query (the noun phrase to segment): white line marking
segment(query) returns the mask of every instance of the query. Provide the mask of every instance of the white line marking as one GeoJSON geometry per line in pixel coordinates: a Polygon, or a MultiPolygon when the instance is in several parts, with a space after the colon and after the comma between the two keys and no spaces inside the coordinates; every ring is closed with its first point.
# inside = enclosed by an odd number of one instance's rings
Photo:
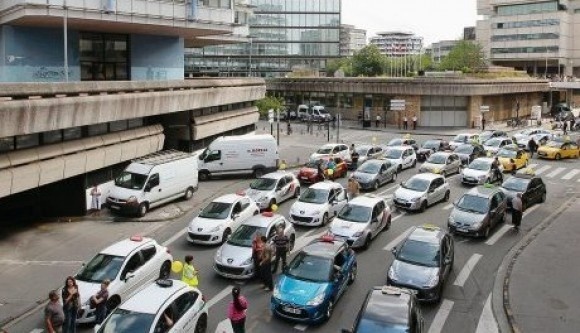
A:
{"type": "Polygon", "coordinates": [[[29,332],[32,333],[43,333],[44,331],[44,329],[43,329],[38,328],[34,329],[31,331],[29,332]]]}
{"type": "Polygon", "coordinates": [[[480,254],[474,253],[469,259],[458,275],[454,283],[453,284],[457,286],[463,287],[466,281],[478,262],[482,257],[482,255],[480,254]]]}
{"type": "Polygon", "coordinates": [[[553,178],[554,177],[558,174],[567,169],[565,168],[562,167],[558,168],[547,175],[547,177],[553,178]]]}
{"type": "Polygon", "coordinates": [[[231,323],[229,319],[225,319],[218,323],[218,324],[216,328],[215,333],[233,333],[233,329],[231,323]]]}
{"type": "Polygon", "coordinates": [[[441,209],[445,210],[448,210],[452,208],[453,208],[453,204],[449,204],[445,206],[441,209]]]}
{"type": "Polygon", "coordinates": [[[168,246],[170,245],[178,239],[184,236],[187,232],[187,227],[179,231],[171,237],[161,244],[164,246],[168,246]]]}
{"type": "Polygon", "coordinates": [[[315,239],[320,237],[328,232],[327,228],[322,230],[318,229],[311,229],[313,230],[307,232],[299,237],[295,240],[294,247],[290,254],[294,254],[311,241],[315,239]]]}
{"type": "Polygon", "coordinates": [[[224,298],[230,294],[233,287],[232,285],[226,287],[216,295],[212,298],[206,302],[206,306],[208,309],[210,308],[219,302],[224,298]]]}
{"type": "Polygon", "coordinates": [[[534,172],[538,175],[542,173],[551,168],[551,166],[548,165],[541,167],[534,172]]]}
{"type": "Polygon", "coordinates": [[[395,190],[396,188],[396,186],[391,186],[393,187],[387,188],[388,189],[382,191],[376,194],[379,196],[382,196],[391,191],[395,190]]]}
{"type": "Polygon", "coordinates": [[[298,324],[294,326],[294,329],[301,331],[305,331],[308,327],[307,325],[302,324],[298,324]]]}
{"type": "Polygon", "coordinates": [[[580,173],[580,170],[574,169],[562,177],[563,180],[568,180],[573,178],[576,174],[580,173]]]}
{"type": "Polygon", "coordinates": [[[537,209],[542,205],[539,204],[537,204],[533,206],[525,211],[522,215],[524,217],[531,213],[532,212],[537,209]]]}
{"type": "Polygon", "coordinates": [[[497,333],[499,332],[496,321],[494,317],[492,309],[491,304],[492,295],[490,294],[487,299],[478,323],[477,328],[475,333],[497,333]]]}
{"type": "Polygon", "coordinates": [[[81,265],[84,261],[46,261],[24,260],[20,260],[2,259],[4,260],[0,260],[0,266],[7,265],[37,265],[44,266],[63,265],[67,266],[69,265],[73,266],[77,265],[81,265]]]}
{"type": "Polygon", "coordinates": [[[538,165],[539,164],[528,164],[528,168],[536,168],[538,165]]]}
{"type": "MultiPolygon", "coordinates": [[[[398,245],[408,234],[412,231],[413,227],[410,227],[386,245],[383,249],[384,250],[389,251],[394,247],[398,245]]],[[[403,215],[400,215],[392,219],[393,220],[403,215]]]]}
{"type": "Polygon", "coordinates": [[[444,324],[445,324],[446,320],[449,315],[454,304],[454,302],[446,299],[444,299],[441,304],[429,328],[428,333],[438,333],[442,332],[444,324]]]}
{"type": "Polygon", "coordinates": [[[501,228],[493,234],[493,236],[488,239],[485,243],[487,245],[493,245],[508,231],[512,228],[510,225],[504,224],[501,228]]]}

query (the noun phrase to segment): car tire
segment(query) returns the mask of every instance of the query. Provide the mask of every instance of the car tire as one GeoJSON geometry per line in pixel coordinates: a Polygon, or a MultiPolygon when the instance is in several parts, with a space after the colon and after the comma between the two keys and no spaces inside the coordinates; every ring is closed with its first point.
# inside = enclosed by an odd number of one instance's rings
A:
{"type": "Polygon", "coordinates": [[[402,165],[398,165],[397,169],[397,173],[398,173],[402,171],[402,165]]]}
{"type": "Polygon", "coordinates": [[[375,181],[373,185],[373,190],[376,191],[377,191],[380,185],[378,181],[375,181]]]}
{"type": "Polygon", "coordinates": [[[198,173],[198,179],[201,181],[206,181],[210,179],[211,179],[211,175],[210,175],[209,171],[203,170],[198,173]]]}
{"type": "Polygon", "coordinates": [[[417,163],[416,158],[413,162],[412,167],[415,168],[417,163]]]}
{"type": "Polygon", "coordinates": [[[330,300],[327,307],[327,311],[325,313],[325,317],[324,317],[326,321],[330,320],[330,318],[333,312],[334,308],[334,304],[332,300],[330,300]]]}
{"type": "Polygon", "coordinates": [[[115,309],[121,304],[121,300],[120,296],[116,295],[114,295],[107,300],[106,306],[108,310],[108,313],[112,312],[115,309]]]}
{"type": "Polygon", "coordinates": [[[558,152],[555,156],[556,161],[557,160],[560,160],[561,158],[561,156],[558,152]]]}
{"type": "Polygon", "coordinates": [[[543,203],[547,200],[546,199],[547,194],[545,191],[540,198],[540,201],[538,202],[543,203]]]}
{"type": "Polygon", "coordinates": [[[297,186],[294,191],[293,198],[298,198],[300,195],[300,188],[301,187],[297,186]]]}
{"type": "Polygon", "coordinates": [[[207,331],[207,317],[206,315],[202,315],[199,319],[195,327],[194,333],[206,333],[207,331]]]}
{"type": "Polygon", "coordinates": [[[426,200],[422,202],[420,206],[419,212],[421,212],[421,213],[425,211],[427,207],[427,202],[426,200]]]}
{"type": "Polygon", "coordinates": [[[348,284],[350,285],[354,283],[356,279],[357,275],[357,263],[354,263],[350,273],[349,272],[349,277],[348,284]]]}
{"type": "Polygon", "coordinates": [[[448,176],[446,171],[444,171],[446,170],[442,171],[441,175],[445,178],[447,178],[447,176],[448,176]]]}
{"type": "Polygon", "coordinates": [[[145,216],[149,209],[148,204],[146,203],[141,203],[138,208],[138,216],[141,217],[145,216]]]}
{"type": "Polygon", "coordinates": [[[324,213],[321,223],[322,226],[328,225],[329,221],[328,213],[324,213]]]}
{"type": "Polygon", "coordinates": [[[169,261],[165,261],[161,266],[159,275],[159,279],[165,279],[169,278],[171,271],[171,262],[169,261]]]}
{"type": "Polygon", "coordinates": [[[368,250],[370,247],[371,242],[371,238],[370,234],[368,235],[367,236],[365,240],[364,246],[363,246],[365,250],[368,250]]]}
{"type": "Polygon", "coordinates": [[[226,231],[225,229],[222,235],[221,244],[224,244],[227,240],[228,238],[231,234],[231,229],[227,228],[226,231]]]}
{"type": "Polygon", "coordinates": [[[194,189],[192,187],[188,187],[185,192],[184,196],[184,200],[188,200],[191,199],[194,193],[194,189]]]}
{"type": "Polygon", "coordinates": [[[387,222],[381,231],[385,231],[389,229],[390,229],[392,221],[391,218],[391,216],[389,216],[387,220],[387,222]]]}
{"type": "Polygon", "coordinates": [[[446,192],[443,199],[444,202],[448,202],[450,197],[450,191],[446,191],[446,192]]]}

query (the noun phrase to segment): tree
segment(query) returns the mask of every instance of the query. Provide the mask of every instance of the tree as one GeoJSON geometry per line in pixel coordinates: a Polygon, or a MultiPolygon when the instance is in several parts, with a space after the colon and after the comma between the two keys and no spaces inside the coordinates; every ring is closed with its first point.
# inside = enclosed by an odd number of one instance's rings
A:
{"type": "Polygon", "coordinates": [[[268,113],[268,110],[273,109],[274,111],[279,110],[281,110],[282,106],[283,106],[284,102],[283,98],[279,97],[270,96],[266,96],[266,97],[262,99],[255,102],[256,107],[257,107],[261,117],[267,117],[268,113]]]}
{"type": "Polygon", "coordinates": [[[345,58],[333,59],[327,62],[326,69],[325,69],[328,76],[334,76],[334,75],[339,69],[343,72],[345,76],[352,76],[352,58],[348,57],[349,58],[345,58]]]}
{"type": "Polygon", "coordinates": [[[464,72],[473,72],[478,71],[481,67],[485,66],[485,60],[483,50],[479,44],[468,41],[460,41],[441,62],[440,67],[441,70],[460,70],[464,72]]]}
{"type": "Polygon", "coordinates": [[[380,52],[377,46],[373,45],[368,45],[360,50],[354,54],[352,61],[352,68],[354,76],[378,76],[383,73],[383,69],[385,58],[380,52]]]}

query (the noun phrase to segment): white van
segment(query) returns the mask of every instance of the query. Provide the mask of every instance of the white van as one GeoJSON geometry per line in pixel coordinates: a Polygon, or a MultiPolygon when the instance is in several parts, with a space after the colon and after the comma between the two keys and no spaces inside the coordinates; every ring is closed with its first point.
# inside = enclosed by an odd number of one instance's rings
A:
{"type": "Polygon", "coordinates": [[[314,106],[312,106],[312,107],[308,112],[309,115],[311,120],[317,122],[324,122],[331,121],[332,116],[330,114],[327,110],[325,110],[324,106],[318,105],[314,106]]]}
{"type": "Polygon", "coordinates": [[[297,109],[297,117],[298,119],[303,121],[307,120],[308,116],[309,107],[306,105],[302,105],[304,104],[300,105],[299,105],[297,109]]]}
{"type": "Polygon", "coordinates": [[[187,199],[191,198],[198,187],[197,156],[188,153],[172,150],[157,152],[135,160],[115,179],[115,184],[106,199],[110,211],[131,213],[143,216],[152,208],[181,197],[187,199]]]}
{"type": "Polygon", "coordinates": [[[214,140],[203,152],[199,157],[199,180],[205,180],[210,179],[213,175],[234,174],[253,174],[254,177],[258,178],[267,173],[277,170],[279,159],[278,149],[276,139],[271,135],[265,134],[263,135],[253,135],[231,136],[220,137],[214,140]]]}

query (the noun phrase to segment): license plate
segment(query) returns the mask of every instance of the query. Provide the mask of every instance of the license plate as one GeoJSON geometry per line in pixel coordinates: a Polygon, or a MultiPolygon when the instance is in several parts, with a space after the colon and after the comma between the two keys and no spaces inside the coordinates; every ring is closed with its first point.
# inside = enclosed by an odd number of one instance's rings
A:
{"type": "Polygon", "coordinates": [[[301,179],[306,180],[309,178],[307,177],[303,177],[305,176],[301,177],[301,179]]]}
{"type": "Polygon", "coordinates": [[[286,306],[282,309],[286,312],[296,314],[300,314],[300,309],[293,308],[291,307],[286,306]]]}
{"type": "Polygon", "coordinates": [[[110,205],[111,210],[112,209],[119,210],[120,208],[120,206],[116,205],[110,205]]]}
{"type": "Polygon", "coordinates": [[[459,232],[462,232],[465,233],[469,231],[465,228],[457,228],[458,233],[459,232]]]}

